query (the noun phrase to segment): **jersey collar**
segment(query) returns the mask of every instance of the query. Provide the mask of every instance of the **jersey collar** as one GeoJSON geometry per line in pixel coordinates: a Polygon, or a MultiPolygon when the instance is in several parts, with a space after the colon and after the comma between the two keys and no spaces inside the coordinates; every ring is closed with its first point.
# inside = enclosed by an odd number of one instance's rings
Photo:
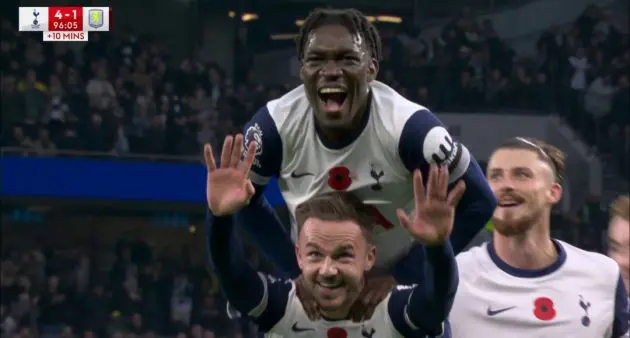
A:
{"type": "Polygon", "coordinates": [[[513,276],[521,278],[536,278],[548,275],[558,270],[566,261],[566,251],[560,243],[554,239],[552,240],[558,253],[558,259],[549,266],[539,269],[523,269],[514,267],[509,265],[498,256],[494,247],[493,241],[488,242],[486,246],[488,254],[495,265],[504,272],[513,276]]]}

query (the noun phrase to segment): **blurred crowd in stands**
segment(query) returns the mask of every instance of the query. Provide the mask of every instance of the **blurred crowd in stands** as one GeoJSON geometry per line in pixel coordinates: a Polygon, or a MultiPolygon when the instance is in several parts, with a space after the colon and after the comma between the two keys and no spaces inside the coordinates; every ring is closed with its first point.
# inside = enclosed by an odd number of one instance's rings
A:
{"type": "Polygon", "coordinates": [[[157,255],[146,242],[139,240],[118,243],[112,253],[113,259],[85,248],[66,248],[62,245],[54,248],[23,247],[3,253],[0,279],[1,305],[0,309],[2,337],[13,338],[57,337],[66,338],[78,337],[147,338],[161,337],[194,338],[229,338],[252,337],[248,324],[226,318],[226,305],[220,294],[216,279],[204,264],[191,264],[189,258],[181,254],[157,255]]]}
{"type": "MultiPolygon", "coordinates": [[[[94,32],[80,54],[60,43],[42,44],[40,35],[19,34],[10,20],[2,22],[0,49],[2,69],[2,145],[23,149],[28,154],[53,155],[59,150],[80,150],[114,154],[163,154],[177,156],[198,156],[202,142],[218,144],[225,134],[236,132],[266,100],[278,97],[290,88],[280,82],[277,86],[260,86],[250,75],[236,80],[215,64],[204,64],[192,59],[174,60],[163,50],[159,40],[129,35],[120,42],[94,32]]],[[[578,131],[594,152],[613,154],[620,172],[629,175],[630,138],[628,76],[630,68],[629,37],[609,23],[606,11],[590,6],[570,27],[554,27],[539,37],[535,58],[522,58],[506,43],[498,38],[491,21],[478,22],[468,9],[445,25],[441,37],[429,42],[403,32],[386,39],[380,78],[406,96],[439,112],[457,108],[457,112],[526,110],[534,114],[556,114],[578,131]]],[[[74,251],[35,248],[3,253],[1,276],[1,323],[3,337],[16,338],[55,337],[82,337],[148,338],[156,336],[175,336],[179,338],[248,337],[247,326],[228,319],[216,283],[205,268],[185,265],[164,257],[153,257],[147,245],[121,244],[117,249],[117,258],[105,274],[90,257],[74,251]]],[[[593,197],[577,214],[555,214],[554,230],[557,236],[584,248],[601,251],[607,216],[597,197],[593,197]]]]}

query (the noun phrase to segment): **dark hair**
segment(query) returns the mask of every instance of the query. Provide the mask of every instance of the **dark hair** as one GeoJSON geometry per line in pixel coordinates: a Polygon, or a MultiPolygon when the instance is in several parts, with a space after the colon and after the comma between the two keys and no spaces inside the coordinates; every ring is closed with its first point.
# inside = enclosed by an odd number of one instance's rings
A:
{"type": "Polygon", "coordinates": [[[308,218],[315,218],[326,221],[352,221],[356,223],[360,226],[366,237],[368,243],[373,243],[372,235],[373,225],[372,209],[361,201],[358,197],[348,192],[331,192],[318,195],[298,205],[295,212],[296,222],[300,231],[308,218]]]}
{"type": "Polygon", "coordinates": [[[524,149],[532,151],[538,154],[538,157],[552,168],[556,177],[556,182],[561,183],[563,182],[565,175],[565,153],[556,147],[545,142],[534,138],[520,137],[516,137],[506,141],[496,149],[524,149]]]}
{"type": "Polygon", "coordinates": [[[309,14],[301,28],[298,40],[297,50],[299,60],[302,60],[304,56],[304,48],[309,35],[315,29],[322,26],[332,24],[336,24],[344,26],[353,34],[360,34],[367,43],[371,57],[380,62],[382,58],[381,45],[381,40],[378,31],[374,25],[370,23],[365,15],[359,11],[353,8],[345,9],[330,9],[318,8],[309,14]]]}

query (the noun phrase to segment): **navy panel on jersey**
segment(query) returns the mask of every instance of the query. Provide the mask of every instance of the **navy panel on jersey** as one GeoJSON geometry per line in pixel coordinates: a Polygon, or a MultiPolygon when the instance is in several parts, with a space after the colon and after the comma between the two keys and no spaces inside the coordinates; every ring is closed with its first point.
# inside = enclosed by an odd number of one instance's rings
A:
{"type": "Polygon", "coordinates": [[[292,286],[291,280],[274,278],[273,276],[267,275],[261,275],[265,280],[266,286],[266,305],[262,311],[257,317],[253,317],[254,322],[258,325],[259,332],[267,332],[273,328],[284,316],[292,286]]]}
{"type": "MultiPolygon", "coordinates": [[[[244,127],[245,145],[248,145],[252,140],[257,142],[256,156],[252,171],[259,176],[267,178],[279,175],[282,159],[282,139],[272,118],[270,115],[267,107],[263,106],[256,113],[248,123],[244,127]]],[[[254,183],[261,185],[267,182],[255,181],[254,183]]]]}
{"type": "Polygon", "coordinates": [[[425,109],[416,112],[408,119],[402,131],[399,143],[399,154],[404,165],[410,171],[417,169],[421,170],[425,183],[428,176],[429,162],[449,166],[449,184],[453,185],[458,179],[463,179],[466,184],[466,190],[457,208],[455,225],[451,237],[451,242],[455,253],[460,253],[485,225],[492,215],[497,203],[496,199],[487,182],[483,172],[466,147],[452,138],[443,124],[432,112],[425,109]]]}
{"type": "Polygon", "coordinates": [[[623,280],[620,275],[617,285],[615,300],[615,308],[612,337],[615,338],[619,337],[623,337],[625,333],[629,331],[630,311],[628,300],[628,295],[623,280]]]}

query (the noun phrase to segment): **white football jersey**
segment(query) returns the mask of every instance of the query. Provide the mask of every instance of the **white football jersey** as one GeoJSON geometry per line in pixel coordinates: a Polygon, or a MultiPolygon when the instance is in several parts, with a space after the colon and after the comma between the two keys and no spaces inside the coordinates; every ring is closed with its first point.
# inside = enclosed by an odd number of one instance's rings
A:
{"type": "Polygon", "coordinates": [[[316,195],[336,190],[350,190],[361,199],[374,206],[375,224],[375,238],[378,252],[376,265],[377,269],[387,268],[407,253],[413,242],[404,228],[399,225],[395,210],[402,207],[409,211],[413,205],[413,194],[411,182],[411,171],[419,167],[426,176],[429,162],[434,162],[449,165],[450,182],[454,182],[465,174],[471,162],[471,157],[467,149],[454,140],[436,117],[424,107],[406,99],[391,88],[374,80],[371,84],[371,101],[370,110],[363,129],[351,143],[338,145],[324,144],[316,132],[312,109],[304,90],[304,86],[300,86],[278,99],[268,102],[247,125],[245,135],[247,144],[254,139],[258,146],[255,162],[250,176],[253,182],[260,185],[266,184],[273,175],[277,177],[279,187],[293,219],[292,238],[297,236],[294,213],[298,205],[316,195]]]}
{"type": "MultiPolygon", "coordinates": [[[[291,337],[308,338],[320,338],[324,337],[335,338],[411,338],[415,337],[426,338],[411,322],[406,314],[406,305],[415,286],[400,286],[390,293],[376,308],[374,313],[370,319],[360,323],[356,323],[349,320],[330,321],[323,319],[311,321],[307,316],[301,302],[296,294],[295,285],[292,281],[276,279],[268,275],[260,274],[265,284],[265,294],[259,305],[247,314],[256,322],[268,338],[287,338],[291,337]]],[[[434,337],[450,337],[447,332],[443,335],[434,337]]]]}
{"type": "Polygon", "coordinates": [[[628,320],[626,291],[620,278],[619,268],[614,261],[604,255],[585,251],[560,241],[555,241],[559,254],[558,260],[549,267],[539,270],[526,270],[510,267],[496,255],[491,242],[474,248],[457,256],[460,282],[449,318],[453,338],[538,338],[561,337],[582,338],[621,337],[627,329],[628,320]]]}

